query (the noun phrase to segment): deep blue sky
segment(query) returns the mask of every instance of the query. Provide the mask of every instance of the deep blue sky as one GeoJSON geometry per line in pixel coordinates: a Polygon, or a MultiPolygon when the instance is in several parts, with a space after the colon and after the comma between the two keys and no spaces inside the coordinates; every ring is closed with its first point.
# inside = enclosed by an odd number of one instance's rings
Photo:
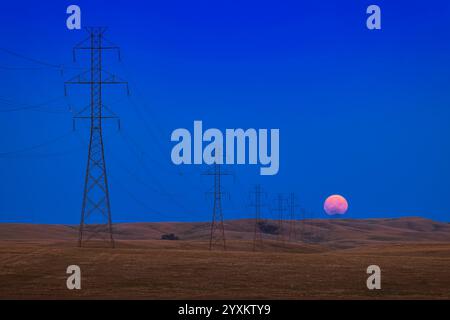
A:
{"type": "Polygon", "coordinates": [[[42,108],[12,112],[0,112],[0,164],[1,168],[0,220],[45,223],[78,223],[79,219],[86,159],[88,131],[85,124],[78,123],[76,132],[72,132],[72,113],[68,111],[68,104],[79,110],[89,102],[87,89],[69,89],[68,99],[64,98],[63,82],[81,70],[67,68],[87,66],[87,60],[81,56],[73,65],[71,47],[86,37],[85,31],[68,31],[65,26],[67,4],[81,5],[83,26],[104,25],[109,27],[107,37],[122,48],[122,61],[118,64],[113,53],[105,59],[106,68],[130,81],[131,97],[121,88],[105,89],[105,102],[122,118],[122,131],[118,133],[114,122],[105,126],[105,141],[114,221],[210,220],[212,202],[202,194],[212,186],[211,177],[201,177],[202,167],[174,167],[170,160],[170,133],[178,127],[191,128],[194,120],[203,120],[205,127],[228,128],[281,128],[281,166],[279,176],[259,177],[259,167],[231,167],[237,178],[226,178],[223,185],[231,194],[231,201],[225,201],[225,218],[251,217],[247,193],[254,183],[261,183],[269,193],[269,205],[276,193],[296,192],[302,205],[318,217],[325,217],[321,204],[329,194],[343,194],[350,203],[350,218],[420,216],[445,221],[450,221],[450,3],[444,0],[416,1],[341,1],[335,0],[307,1],[95,1],[3,1],[0,15],[1,47],[47,63],[65,66],[64,72],[0,51],[0,111],[5,111],[26,105],[45,104],[42,108]],[[367,6],[374,3],[382,8],[382,31],[369,31],[365,26],[367,6]],[[43,144],[40,148],[10,154],[5,153],[43,144]]]}

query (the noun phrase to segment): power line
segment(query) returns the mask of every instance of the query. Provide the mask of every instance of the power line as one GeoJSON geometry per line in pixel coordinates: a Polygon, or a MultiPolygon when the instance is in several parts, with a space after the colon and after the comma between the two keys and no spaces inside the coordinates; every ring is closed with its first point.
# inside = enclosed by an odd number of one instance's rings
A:
{"type": "Polygon", "coordinates": [[[72,131],[65,133],[65,134],[35,145],[23,148],[19,150],[12,151],[6,152],[2,152],[0,153],[0,157],[7,157],[13,155],[27,152],[31,151],[51,145],[59,141],[72,134],[72,131]]]}
{"type": "Polygon", "coordinates": [[[140,184],[153,192],[165,197],[168,197],[171,203],[181,207],[180,208],[187,212],[189,212],[189,210],[183,205],[174,199],[172,195],[167,193],[167,194],[162,192],[157,188],[147,183],[141,178],[136,174],[134,173],[119,161],[118,162],[117,158],[111,158],[116,162],[126,174],[140,184]]]}
{"type": "MultiPolygon", "coordinates": [[[[130,97],[130,101],[134,106],[136,108],[135,112],[139,113],[139,117],[148,133],[153,137],[154,135],[151,125],[150,127],[145,119],[147,119],[147,117],[142,117],[143,113],[145,113],[144,110],[146,110],[146,112],[151,112],[151,118],[156,118],[156,113],[152,112],[152,108],[141,108],[140,104],[136,103],[133,98],[134,97],[130,97]]],[[[140,88],[137,85],[130,76],[128,71],[124,63],[120,63],[126,73],[127,77],[129,78],[131,83],[133,87],[133,91],[137,93],[138,95],[142,96],[140,88]]],[[[154,124],[157,130],[155,131],[161,135],[163,131],[159,121],[155,121],[154,124]]],[[[159,144],[160,150],[166,150],[167,152],[167,148],[165,145],[159,144]]],[[[160,136],[160,139],[164,137],[160,136]]]]}
{"type": "Polygon", "coordinates": [[[56,64],[52,63],[39,59],[28,56],[9,49],[0,47],[0,51],[20,59],[42,66],[41,68],[33,67],[28,67],[6,66],[2,65],[0,68],[7,70],[35,70],[52,69],[56,69],[62,73],[66,69],[83,69],[79,67],[69,66],[62,64],[56,64]]]}
{"type": "MultiPolygon", "coordinates": [[[[150,161],[154,164],[168,173],[171,174],[175,171],[178,177],[182,177],[186,183],[192,186],[193,182],[198,183],[198,180],[189,180],[187,176],[177,167],[174,168],[174,170],[169,170],[167,166],[165,166],[162,162],[158,161],[155,157],[150,155],[147,151],[144,151],[134,139],[128,134],[126,130],[120,130],[121,137],[127,145],[131,152],[135,154],[139,162],[147,172],[149,172],[145,163],[146,159],[150,161]]],[[[166,156],[169,154],[169,150],[166,154],[160,147],[161,155],[166,156]]],[[[158,140],[157,146],[162,146],[157,138],[153,136],[152,141],[158,140]]],[[[165,189],[161,182],[157,181],[161,188],[165,189]]],[[[194,189],[201,190],[201,188],[197,186],[194,189]]]]}
{"type": "MultiPolygon", "coordinates": [[[[131,152],[135,155],[139,165],[149,174],[151,175],[153,181],[157,184],[160,189],[158,192],[162,195],[168,198],[171,202],[172,203],[187,212],[191,211],[189,210],[175,198],[174,198],[172,194],[168,192],[162,184],[150,171],[145,164],[142,156],[146,154],[146,153],[141,151],[140,155],[139,152],[139,148],[138,151],[132,148],[130,144],[125,140],[127,146],[131,152]]],[[[123,134],[122,133],[120,137],[125,138],[123,134]]],[[[138,147],[137,146],[136,143],[134,146],[138,147]]]]}
{"type": "MultiPolygon", "coordinates": [[[[137,84],[133,80],[130,75],[127,68],[121,59],[120,67],[122,65],[123,70],[130,82],[133,88],[133,92],[137,93],[129,96],[129,101],[131,105],[132,109],[139,121],[142,125],[145,131],[151,139],[149,141],[155,141],[156,149],[164,156],[170,154],[170,150],[166,145],[161,143],[160,141],[165,138],[162,134],[163,130],[160,125],[160,121],[152,121],[151,126],[147,120],[149,117],[145,116],[146,111],[151,113],[151,119],[157,118],[156,114],[152,112],[153,108],[145,108],[140,101],[135,100],[136,95],[142,96],[141,91],[137,84]]],[[[177,175],[181,177],[190,185],[199,181],[196,179],[189,179],[179,167],[175,167],[174,169],[177,173],[177,175]]],[[[157,163],[155,159],[151,158],[153,162],[157,163]]],[[[196,189],[201,190],[197,186],[196,189]]],[[[145,152],[141,154],[145,154],[145,152]]]]}
{"type": "Polygon", "coordinates": [[[148,153],[147,152],[142,150],[134,139],[123,130],[120,130],[120,135],[123,140],[132,153],[137,155],[137,156],[140,160],[144,159],[148,159],[153,163],[157,165],[162,169],[163,169],[167,170],[166,166],[164,166],[161,162],[157,161],[154,157],[150,157],[148,153]]]}
{"type": "Polygon", "coordinates": [[[8,107],[8,109],[0,108],[0,112],[6,112],[29,111],[46,112],[51,113],[69,113],[71,109],[67,110],[63,110],[62,108],[51,108],[46,110],[41,108],[49,108],[48,104],[64,99],[63,97],[59,97],[51,99],[47,101],[34,105],[16,103],[8,99],[0,97],[0,105],[4,105],[8,107]]]}
{"type": "Polygon", "coordinates": [[[0,51],[24,60],[37,64],[52,68],[55,68],[61,70],[63,66],[59,65],[53,64],[27,56],[24,55],[5,48],[1,48],[0,46],[0,51]]]}
{"type": "Polygon", "coordinates": [[[45,70],[49,68],[41,67],[15,67],[0,65],[0,69],[5,70],[45,70]]]}
{"type": "Polygon", "coordinates": [[[120,183],[120,181],[114,175],[110,174],[110,176],[116,183],[119,187],[127,193],[129,197],[135,201],[135,202],[143,207],[150,212],[153,212],[159,215],[162,215],[162,213],[149,206],[148,204],[143,201],[139,200],[128,188],[126,188],[124,184],[120,183]]]}
{"type": "Polygon", "coordinates": [[[77,148],[73,148],[65,151],[57,152],[44,153],[28,154],[20,154],[12,156],[6,157],[3,159],[45,159],[63,157],[72,154],[82,149],[79,147],[77,148]]]}

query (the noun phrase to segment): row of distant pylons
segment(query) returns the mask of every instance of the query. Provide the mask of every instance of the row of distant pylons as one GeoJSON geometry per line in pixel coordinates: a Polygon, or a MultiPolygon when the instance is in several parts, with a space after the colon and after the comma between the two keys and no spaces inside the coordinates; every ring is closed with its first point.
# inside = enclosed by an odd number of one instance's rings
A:
{"type": "Polygon", "coordinates": [[[289,242],[295,242],[299,240],[306,241],[305,234],[305,225],[306,213],[305,209],[300,206],[297,197],[295,193],[290,193],[287,196],[280,193],[276,196],[273,206],[269,206],[265,201],[267,198],[267,194],[263,189],[260,184],[254,185],[254,190],[250,192],[251,202],[250,206],[254,208],[254,227],[253,250],[256,251],[263,248],[263,242],[264,234],[276,234],[276,240],[282,243],[289,242]],[[275,217],[272,221],[276,221],[276,229],[271,232],[270,230],[265,230],[266,227],[275,227],[267,223],[267,220],[262,217],[262,207],[268,207],[268,211],[275,217]]]}
{"type": "MultiPolygon", "coordinates": [[[[299,240],[306,241],[305,233],[305,227],[306,211],[299,204],[295,193],[290,193],[288,197],[280,193],[276,197],[274,205],[269,207],[266,202],[267,198],[267,194],[258,183],[250,193],[250,207],[254,207],[254,226],[253,249],[255,251],[262,249],[264,235],[275,236],[275,240],[282,243],[289,242],[295,242],[299,240]],[[263,217],[263,208],[267,208],[277,217],[271,221],[277,221],[276,225],[270,224],[263,217]],[[301,239],[299,239],[297,224],[300,220],[301,226],[300,233],[301,239]],[[302,219],[298,219],[299,208],[302,219]]],[[[224,196],[229,196],[229,194],[223,190],[221,183],[222,177],[232,175],[232,173],[222,170],[220,164],[214,164],[213,169],[204,173],[204,175],[214,176],[214,190],[208,194],[213,195],[213,208],[209,244],[209,249],[211,250],[216,247],[226,250],[227,247],[223,217],[223,211],[222,200],[224,196]]]]}

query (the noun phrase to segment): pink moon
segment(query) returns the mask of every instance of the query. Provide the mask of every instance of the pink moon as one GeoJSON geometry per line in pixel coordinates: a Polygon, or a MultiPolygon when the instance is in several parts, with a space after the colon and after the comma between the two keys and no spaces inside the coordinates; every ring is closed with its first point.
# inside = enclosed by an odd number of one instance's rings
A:
{"type": "Polygon", "coordinates": [[[325,200],[324,204],[324,208],[325,212],[329,215],[337,215],[341,214],[341,215],[346,213],[348,209],[348,203],[347,201],[343,196],[339,195],[331,195],[325,200]]]}

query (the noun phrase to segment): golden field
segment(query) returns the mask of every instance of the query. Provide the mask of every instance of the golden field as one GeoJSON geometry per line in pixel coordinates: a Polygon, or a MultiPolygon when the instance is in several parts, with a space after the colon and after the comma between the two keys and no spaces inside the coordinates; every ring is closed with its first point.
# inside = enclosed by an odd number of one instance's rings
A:
{"type": "Polygon", "coordinates": [[[115,249],[101,247],[102,243],[93,243],[92,247],[76,248],[76,229],[69,226],[57,226],[0,224],[0,299],[81,299],[299,299],[450,299],[450,229],[448,225],[418,218],[409,219],[359,220],[311,221],[299,226],[296,239],[284,242],[276,241],[273,236],[265,236],[262,248],[253,253],[252,220],[239,220],[227,222],[228,250],[208,250],[207,224],[169,223],[128,224],[115,226],[117,242],[115,249]],[[369,291],[366,286],[366,268],[373,264],[380,265],[382,272],[382,291],[369,291]],[[70,265],[80,265],[82,273],[82,290],[72,292],[66,288],[66,268],[70,265]],[[179,241],[158,240],[163,232],[173,232],[181,236],[179,241]]]}

